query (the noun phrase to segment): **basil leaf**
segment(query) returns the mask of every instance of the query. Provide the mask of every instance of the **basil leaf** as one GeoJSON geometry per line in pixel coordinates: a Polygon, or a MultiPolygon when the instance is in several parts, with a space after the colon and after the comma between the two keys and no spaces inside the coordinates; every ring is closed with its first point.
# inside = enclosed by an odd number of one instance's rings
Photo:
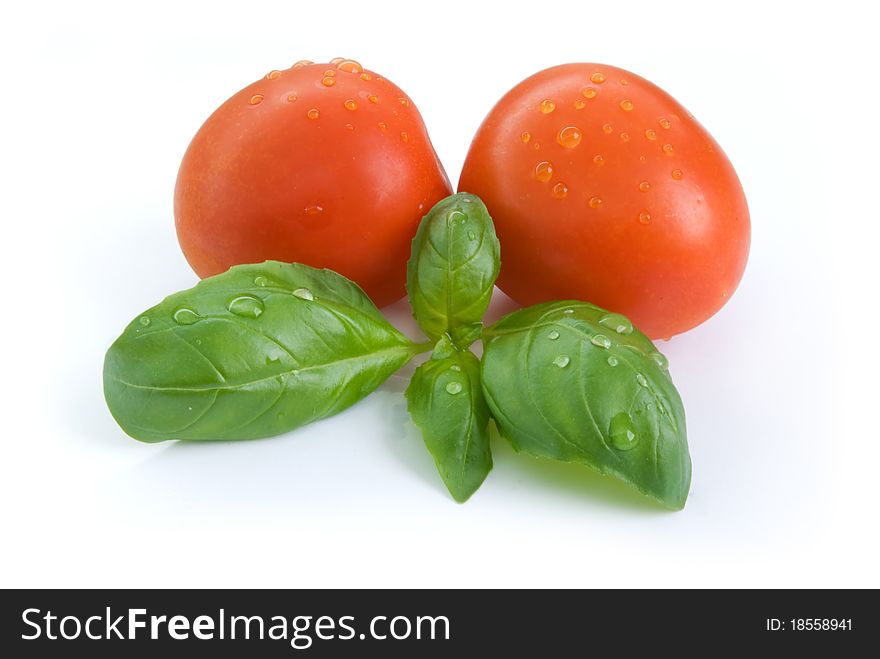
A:
{"type": "Polygon", "coordinates": [[[585,463],[601,472],[614,475],[671,508],[683,508],[690,484],[691,465],[688,453],[683,405],[667,370],[667,361],[647,338],[624,317],[583,302],[565,301],[537,305],[511,313],[484,332],[482,382],[487,401],[500,431],[516,449],[538,456],[585,463]]]}
{"type": "Polygon", "coordinates": [[[134,438],[150,442],[171,439],[246,439],[275,435],[341,411],[367,395],[421,349],[393,328],[357,285],[333,271],[271,261],[262,264],[237,266],[225,273],[199,282],[194,288],[172,295],[134,320],[108,350],[104,366],[104,392],[109,409],[121,427],[134,438]]]}
{"type": "Polygon", "coordinates": [[[427,447],[448,490],[456,501],[464,502],[479,488],[492,467],[488,427],[490,415],[480,386],[480,367],[478,358],[468,350],[451,349],[450,339],[443,337],[432,358],[417,368],[406,391],[409,412],[414,422],[421,432],[427,447]]]}
{"type": "Polygon", "coordinates": [[[422,220],[412,244],[412,255],[407,265],[407,288],[414,316],[427,335],[434,341],[447,333],[463,348],[479,337],[474,328],[480,322],[488,306],[500,266],[500,248],[491,218],[483,202],[476,196],[465,193],[458,193],[438,202],[422,220]]]}

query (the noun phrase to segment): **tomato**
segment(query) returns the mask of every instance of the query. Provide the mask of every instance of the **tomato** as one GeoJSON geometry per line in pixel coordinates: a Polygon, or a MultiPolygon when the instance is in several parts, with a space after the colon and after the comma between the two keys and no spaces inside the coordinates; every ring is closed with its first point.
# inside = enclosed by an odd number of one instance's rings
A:
{"type": "Polygon", "coordinates": [[[182,161],[176,185],[174,210],[178,237],[185,256],[200,277],[221,273],[233,265],[271,259],[330,268],[358,282],[380,307],[405,295],[405,265],[420,218],[438,201],[451,193],[451,186],[431,144],[421,116],[412,101],[394,84],[353,61],[339,58],[326,65],[301,61],[284,71],[274,71],[234,95],[211,115],[195,136],[182,161]]]}
{"type": "Polygon", "coordinates": [[[498,286],[514,300],[525,305],[556,299],[582,299],[624,314],[651,337],[665,338],[692,328],[713,315],[731,297],[745,269],[750,239],[750,221],[745,196],[733,167],[717,143],[689,112],[660,88],[630,72],[606,65],[579,63],[554,67],[540,72],[517,85],[500,100],[480,126],[466,158],[458,189],[480,195],[494,218],[501,247],[502,264],[498,286]]]}

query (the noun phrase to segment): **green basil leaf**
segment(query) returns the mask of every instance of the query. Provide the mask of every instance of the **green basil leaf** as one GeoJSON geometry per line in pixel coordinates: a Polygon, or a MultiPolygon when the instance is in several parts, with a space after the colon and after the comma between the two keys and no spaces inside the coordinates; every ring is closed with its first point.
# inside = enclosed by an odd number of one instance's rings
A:
{"type": "Polygon", "coordinates": [[[450,349],[451,343],[445,336],[440,342],[432,358],[417,368],[406,391],[409,412],[414,422],[421,432],[427,447],[447,488],[455,500],[463,503],[479,488],[492,467],[488,427],[490,416],[481,388],[479,359],[468,350],[450,349]]]}
{"type": "Polygon", "coordinates": [[[667,369],[667,362],[647,337],[633,327],[628,319],[583,302],[565,301],[537,305],[511,313],[484,332],[484,353],[482,363],[482,382],[487,401],[500,431],[516,449],[535,455],[559,460],[580,462],[619,478],[671,508],[681,509],[687,497],[691,472],[683,406],[667,369]]]}
{"type": "Polygon", "coordinates": [[[108,407],[120,426],[135,439],[152,442],[170,439],[244,439],[272,436],[339,412],[367,395],[422,348],[412,343],[389,324],[357,284],[332,271],[270,261],[262,264],[237,266],[223,274],[200,281],[194,288],[172,295],[134,320],[108,350],[104,366],[104,391],[108,407]]]}
{"type": "Polygon", "coordinates": [[[476,196],[465,193],[458,193],[438,202],[422,220],[412,244],[412,255],[407,265],[407,288],[414,316],[427,335],[434,341],[447,333],[465,348],[479,336],[472,329],[482,318],[488,306],[500,266],[500,248],[491,218],[483,202],[476,196]]]}

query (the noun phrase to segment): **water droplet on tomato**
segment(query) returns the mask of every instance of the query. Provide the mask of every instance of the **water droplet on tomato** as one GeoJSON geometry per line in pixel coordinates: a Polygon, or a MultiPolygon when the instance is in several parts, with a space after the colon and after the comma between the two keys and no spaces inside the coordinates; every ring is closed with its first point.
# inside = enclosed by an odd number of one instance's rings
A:
{"type": "Polygon", "coordinates": [[[636,375],[636,380],[639,385],[643,387],[648,387],[648,382],[644,375],[640,373],[636,375]]]}
{"type": "Polygon", "coordinates": [[[660,127],[667,130],[671,128],[671,123],[668,119],[664,118],[660,118],[657,123],[661,126],[660,127]]]}
{"type": "Polygon", "coordinates": [[[409,135],[405,132],[401,132],[400,135],[401,139],[404,143],[408,143],[409,139],[409,135]]]}
{"type": "Polygon", "coordinates": [[[379,122],[378,121],[377,126],[381,131],[385,131],[387,128],[387,124],[384,122],[379,122]]]}
{"type": "Polygon", "coordinates": [[[359,78],[365,81],[369,81],[373,78],[367,73],[365,72],[360,74],[359,78]]]}
{"type": "Polygon", "coordinates": [[[529,142],[531,138],[531,134],[527,131],[525,131],[521,133],[520,138],[521,142],[525,143],[529,142]]]}
{"type": "Polygon", "coordinates": [[[611,134],[613,132],[613,128],[612,124],[608,123],[604,123],[602,127],[603,132],[607,134],[611,134]]]}
{"type": "Polygon", "coordinates": [[[346,129],[352,131],[354,130],[354,125],[350,123],[345,124],[345,126],[346,129]]]}
{"type": "Polygon", "coordinates": [[[573,148],[580,144],[582,137],[580,129],[574,126],[566,126],[560,130],[557,136],[557,140],[560,145],[566,148],[573,148]]]}
{"type": "Polygon", "coordinates": [[[294,69],[299,69],[309,65],[315,63],[309,60],[300,60],[293,64],[291,68],[294,69]]]}
{"type": "Polygon", "coordinates": [[[342,62],[346,60],[346,58],[342,57],[336,57],[332,59],[331,59],[329,63],[335,66],[342,62]]]}
{"type": "Polygon", "coordinates": [[[640,191],[645,192],[649,191],[651,188],[650,182],[646,181],[641,181],[638,186],[640,191]]]}
{"type": "Polygon", "coordinates": [[[597,95],[597,90],[591,87],[587,87],[582,90],[582,94],[585,98],[590,99],[594,99],[597,95]]]}
{"type": "Polygon", "coordinates": [[[596,72],[591,75],[590,80],[594,83],[599,84],[603,84],[606,79],[604,75],[600,72],[596,72]]]}
{"type": "Polygon", "coordinates": [[[535,175],[538,180],[542,182],[547,182],[551,179],[553,172],[553,167],[551,163],[547,161],[542,161],[535,166],[535,175]]]}
{"type": "Polygon", "coordinates": [[[630,136],[628,132],[622,132],[621,131],[620,136],[621,141],[626,142],[630,141],[630,136]]]}
{"type": "Polygon", "coordinates": [[[649,128],[645,130],[645,135],[647,139],[651,140],[655,140],[657,136],[655,131],[654,130],[649,128]]]}
{"type": "Polygon", "coordinates": [[[454,395],[459,394],[462,390],[462,385],[458,382],[453,381],[446,384],[445,389],[449,394],[454,395]]]}
{"type": "Polygon", "coordinates": [[[398,101],[402,106],[407,108],[410,107],[410,100],[404,97],[400,97],[399,96],[398,101]]]}
{"type": "Polygon", "coordinates": [[[314,300],[314,296],[312,292],[307,288],[297,288],[291,293],[296,297],[305,300],[310,301],[314,300]]]}
{"type": "Polygon", "coordinates": [[[556,340],[558,339],[560,335],[558,331],[554,330],[553,330],[549,332],[547,336],[549,340],[556,340]]]}
{"type": "Polygon", "coordinates": [[[259,298],[248,295],[235,297],[227,303],[227,309],[232,313],[238,316],[255,319],[262,315],[264,311],[264,304],[259,298]]]}
{"type": "Polygon", "coordinates": [[[374,104],[378,104],[379,100],[377,96],[373,94],[372,94],[367,97],[369,102],[370,102],[374,104]]]}
{"type": "Polygon", "coordinates": [[[632,111],[634,106],[633,102],[629,99],[625,99],[620,101],[619,105],[622,110],[627,112],[632,111]]]}
{"type": "Polygon", "coordinates": [[[666,357],[662,354],[658,352],[651,353],[652,360],[657,364],[657,366],[663,370],[668,370],[668,361],[666,357]]]}
{"type": "Polygon", "coordinates": [[[630,320],[623,315],[611,313],[604,316],[599,320],[599,324],[614,331],[619,334],[631,334],[633,331],[633,326],[630,320]]]}
{"type": "Polygon", "coordinates": [[[269,80],[273,80],[279,78],[281,75],[281,71],[277,70],[273,70],[268,73],[267,73],[265,77],[269,80]]]}
{"type": "Polygon", "coordinates": [[[627,79],[621,79],[619,82],[620,85],[624,86],[628,86],[629,82],[627,79]]]}
{"type": "Polygon", "coordinates": [[[640,224],[646,225],[650,223],[651,217],[650,213],[646,211],[641,211],[638,217],[640,224]]]}
{"type": "Polygon", "coordinates": [[[663,153],[667,155],[672,155],[674,152],[673,146],[670,144],[664,144],[662,148],[663,153]]]}
{"type": "Polygon", "coordinates": [[[554,185],[552,192],[553,196],[558,199],[563,199],[567,196],[568,190],[567,186],[563,182],[559,182],[554,185]]]}
{"type": "Polygon", "coordinates": [[[293,103],[291,102],[295,102],[297,100],[297,96],[295,94],[291,94],[287,96],[287,101],[293,103]]]}
{"type": "Polygon", "coordinates": [[[194,324],[201,320],[201,316],[191,309],[183,307],[176,310],[173,314],[173,319],[177,324],[186,326],[194,324]]]}
{"type": "Polygon", "coordinates": [[[318,204],[313,204],[306,207],[303,211],[308,215],[317,215],[323,212],[323,207],[318,204]]]}
{"type": "Polygon", "coordinates": [[[586,105],[585,101],[581,99],[577,99],[574,103],[574,107],[579,110],[583,109],[586,105]]]}
{"type": "Polygon", "coordinates": [[[591,343],[596,346],[605,349],[611,348],[611,340],[607,337],[601,334],[596,334],[590,337],[591,343]]]}
{"type": "Polygon", "coordinates": [[[594,196],[589,199],[588,204],[591,208],[598,209],[602,205],[603,201],[600,197],[594,196]]]}
{"type": "Polygon", "coordinates": [[[265,97],[261,94],[255,94],[250,97],[250,98],[248,102],[250,105],[257,105],[261,103],[265,97]]]}
{"type": "Polygon", "coordinates": [[[564,368],[568,366],[570,362],[570,356],[562,354],[554,358],[552,363],[560,368],[564,368]]]}
{"type": "Polygon", "coordinates": [[[307,116],[308,118],[313,120],[319,118],[320,114],[318,110],[314,108],[313,108],[309,110],[308,109],[307,116]]]}
{"type": "Polygon", "coordinates": [[[548,114],[553,112],[556,108],[556,103],[549,99],[545,99],[540,102],[539,109],[542,114],[548,114]]]}
{"type": "Polygon", "coordinates": [[[610,422],[609,431],[609,436],[613,447],[620,451],[627,451],[632,449],[639,443],[639,437],[637,433],[631,416],[627,412],[622,412],[615,415],[610,422]]]}
{"type": "Polygon", "coordinates": [[[607,363],[612,367],[618,365],[619,361],[616,357],[610,355],[607,359],[607,363]]]}
{"type": "Polygon", "coordinates": [[[674,169],[671,173],[671,177],[676,180],[680,180],[683,178],[683,174],[682,170],[678,169],[674,169]]]}
{"type": "Polygon", "coordinates": [[[349,73],[356,73],[358,74],[363,73],[363,68],[360,63],[354,60],[346,59],[336,64],[336,68],[341,71],[349,73]]]}
{"type": "Polygon", "coordinates": [[[357,105],[356,101],[352,99],[348,99],[344,101],[344,106],[347,110],[352,111],[356,110],[358,106],[357,105]]]}
{"type": "Polygon", "coordinates": [[[138,321],[140,325],[144,327],[148,327],[151,323],[151,319],[149,317],[145,316],[141,316],[138,321]]]}
{"type": "Polygon", "coordinates": [[[603,155],[599,154],[598,154],[594,156],[593,161],[595,164],[600,165],[604,163],[605,159],[603,155]]]}
{"type": "Polygon", "coordinates": [[[336,73],[336,71],[332,69],[328,69],[324,71],[323,75],[326,77],[335,77],[336,73]]]}
{"type": "Polygon", "coordinates": [[[322,84],[327,87],[329,87],[335,85],[335,80],[334,78],[329,76],[325,76],[322,80],[322,84]]]}

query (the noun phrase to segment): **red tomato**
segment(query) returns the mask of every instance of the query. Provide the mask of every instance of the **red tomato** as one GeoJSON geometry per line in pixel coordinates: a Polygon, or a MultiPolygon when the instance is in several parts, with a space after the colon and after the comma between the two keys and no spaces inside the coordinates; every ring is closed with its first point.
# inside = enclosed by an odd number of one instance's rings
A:
{"type": "Polygon", "coordinates": [[[185,256],[200,277],[221,273],[233,265],[273,259],[330,268],[358,282],[380,307],[402,297],[405,291],[405,265],[420,218],[438,201],[451,193],[451,186],[431,144],[422,119],[414,104],[396,85],[350,60],[338,59],[328,64],[298,63],[285,71],[274,71],[234,95],[209,117],[189,146],[180,168],[175,193],[175,215],[178,237],[185,256]]]}
{"type": "Polygon", "coordinates": [[[750,240],[750,219],[743,190],[730,162],[708,132],[672,97],[645,79],[612,66],[580,63],[559,66],[539,72],[516,86],[499,101],[478,130],[466,159],[458,189],[480,195],[493,217],[503,252],[499,288],[523,305],[566,298],[582,299],[624,314],[652,338],[667,337],[688,330],[712,316],[732,295],[745,268],[750,240]]]}

